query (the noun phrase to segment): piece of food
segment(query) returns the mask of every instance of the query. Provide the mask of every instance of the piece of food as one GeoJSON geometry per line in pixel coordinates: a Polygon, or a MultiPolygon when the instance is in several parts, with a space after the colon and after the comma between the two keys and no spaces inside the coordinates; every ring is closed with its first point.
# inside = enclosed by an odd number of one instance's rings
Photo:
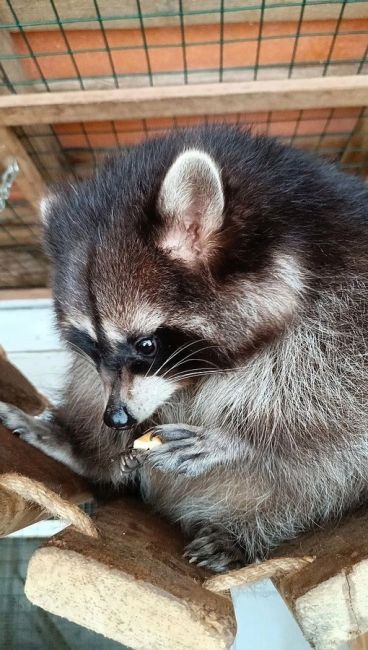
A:
{"type": "Polygon", "coordinates": [[[146,450],[144,451],[150,450],[156,446],[163,444],[159,436],[153,436],[152,432],[148,432],[139,438],[134,440],[133,447],[135,449],[142,450],[146,450]]]}

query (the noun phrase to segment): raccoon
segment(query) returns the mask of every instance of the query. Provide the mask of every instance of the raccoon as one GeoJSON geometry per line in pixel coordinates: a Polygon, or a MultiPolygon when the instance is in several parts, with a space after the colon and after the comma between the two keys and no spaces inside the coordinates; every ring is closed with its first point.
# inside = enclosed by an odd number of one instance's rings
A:
{"type": "Polygon", "coordinates": [[[1,404],[1,421],[27,441],[96,482],[135,487],[153,509],[179,524],[191,539],[185,553],[190,561],[219,572],[266,556],[275,546],[364,502],[368,492],[368,348],[366,330],[368,276],[368,189],[360,179],[344,174],[333,164],[247,130],[222,125],[178,131],[146,142],[109,160],[90,178],[55,189],[42,203],[46,249],[52,262],[55,315],[58,328],[73,358],[59,407],[37,420],[11,406],[1,404]],[[164,443],[143,456],[132,451],[133,441],[150,428],[164,443]]]}

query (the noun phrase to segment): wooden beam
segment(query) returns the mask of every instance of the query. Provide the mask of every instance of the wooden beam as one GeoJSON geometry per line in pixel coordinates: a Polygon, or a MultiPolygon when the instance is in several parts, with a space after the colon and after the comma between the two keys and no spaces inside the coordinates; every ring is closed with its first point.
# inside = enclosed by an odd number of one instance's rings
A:
{"type": "Polygon", "coordinates": [[[77,91],[5,96],[0,97],[0,126],[15,126],[35,124],[46,124],[85,121],[95,121],[97,117],[104,120],[163,117],[223,114],[227,113],[317,108],[362,106],[368,104],[368,76],[353,75],[341,77],[323,77],[305,79],[188,85],[145,88],[77,91]]]}
{"type": "MultiPolygon", "coordinates": [[[[38,0],[34,3],[27,0],[17,0],[16,9],[19,18],[27,30],[60,30],[49,0],[38,0]]],[[[130,29],[139,28],[139,15],[135,1],[110,0],[99,5],[107,29],[130,29]]],[[[65,30],[81,29],[96,29],[97,25],[92,3],[88,0],[65,0],[57,6],[62,22],[65,30]]],[[[157,27],[178,26],[180,19],[177,0],[142,0],[141,5],[144,23],[148,27],[157,27]]],[[[204,3],[198,3],[198,0],[186,0],[184,13],[185,25],[218,23],[220,15],[219,0],[208,0],[204,3]]],[[[226,8],[226,23],[253,22],[259,21],[261,0],[232,0],[230,9],[226,8]]],[[[300,17],[300,3],[291,4],[289,0],[279,0],[266,7],[264,14],[264,22],[277,21],[294,21],[300,17]]],[[[337,2],[316,3],[307,3],[305,10],[305,20],[336,20],[341,8],[337,2]]],[[[348,3],[343,15],[348,19],[368,17],[367,2],[348,3]]],[[[0,22],[16,26],[12,13],[6,2],[1,2],[0,7],[0,22]]]]}
{"type": "MultiPolygon", "coordinates": [[[[34,415],[40,414],[47,406],[47,401],[13,364],[8,361],[5,350],[0,345],[0,401],[10,402],[27,413],[34,415]]],[[[7,457],[6,445],[1,447],[2,451],[0,459],[0,473],[5,471],[4,462],[4,456],[7,457]]],[[[15,471],[14,466],[12,471],[15,471]]]]}
{"type": "Polygon", "coordinates": [[[17,160],[20,170],[15,182],[25,198],[38,210],[39,205],[39,201],[45,190],[44,182],[32,160],[20,141],[12,130],[4,127],[0,127],[0,160],[5,166],[9,160],[13,158],[17,160]]]}
{"type": "Polygon", "coordinates": [[[368,650],[368,634],[364,634],[351,642],[349,645],[349,650],[368,650]]]}
{"type": "Polygon", "coordinates": [[[52,295],[51,289],[45,288],[32,288],[30,289],[6,289],[0,290],[0,301],[19,300],[30,300],[47,299],[51,299],[52,295]]]}

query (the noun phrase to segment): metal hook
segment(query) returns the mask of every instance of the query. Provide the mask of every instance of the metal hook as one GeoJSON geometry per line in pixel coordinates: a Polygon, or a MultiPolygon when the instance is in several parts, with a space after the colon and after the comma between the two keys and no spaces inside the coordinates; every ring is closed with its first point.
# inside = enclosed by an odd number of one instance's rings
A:
{"type": "Polygon", "coordinates": [[[3,173],[1,177],[0,184],[0,212],[4,209],[6,205],[6,201],[10,194],[11,188],[17,175],[19,171],[19,167],[18,163],[14,158],[9,164],[6,169],[3,173]]]}

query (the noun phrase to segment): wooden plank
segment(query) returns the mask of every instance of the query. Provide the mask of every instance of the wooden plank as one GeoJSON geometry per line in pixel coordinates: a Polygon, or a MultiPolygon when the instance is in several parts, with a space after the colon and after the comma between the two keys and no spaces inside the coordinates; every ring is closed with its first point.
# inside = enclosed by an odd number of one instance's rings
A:
{"type": "Polygon", "coordinates": [[[147,509],[143,504],[125,497],[100,508],[94,519],[101,536],[98,540],[69,529],[60,533],[34,555],[28,569],[26,595],[32,602],[45,609],[98,632],[126,646],[142,650],[192,650],[193,644],[202,650],[224,650],[230,648],[235,633],[235,622],[231,600],[202,588],[202,583],[206,573],[182,557],[185,540],[178,529],[147,509]]]}
{"type": "Polygon", "coordinates": [[[347,166],[354,164],[358,164],[364,167],[368,159],[368,114],[366,109],[358,120],[348,141],[345,149],[340,159],[340,163],[347,166]]]}
{"type": "Polygon", "coordinates": [[[351,642],[349,646],[349,650],[368,650],[368,634],[364,634],[351,642]]]}
{"type": "MultiPolygon", "coordinates": [[[[120,0],[99,0],[99,8],[107,29],[125,29],[140,28],[136,0],[125,0],[123,4],[120,0]]],[[[28,24],[27,29],[59,29],[49,0],[38,0],[34,3],[27,0],[18,0],[12,3],[22,24],[28,24]]],[[[65,30],[98,28],[95,9],[91,0],[81,0],[76,4],[75,0],[63,0],[57,7],[65,30]]],[[[140,5],[142,10],[144,23],[150,27],[164,27],[177,25],[179,21],[178,0],[141,0],[140,5]]],[[[196,0],[186,0],[184,15],[185,25],[218,23],[220,14],[219,7],[219,0],[204,0],[200,3],[196,0]]],[[[232,0],[231,9],[227,8],[225,15],[226,23],[252,22],[259,20],[261,0],[232,0]]],[[[279,0],[264,11],[264,22],[298,20],[300,13],[300,3],[291,4],[289,0],[279,0]]],[[[306,4],[305,14],[306,20],[319,20],[336,19],[341,8],[338,2],[315,3],[306,4]]],[[[343,14],[350,18],[364,18],[368,16],[368,2],[361,1],[348,4],[343,14]]],[[[7,4],[3,1],[0,8],[0,21],[14,26],[14,18],[7,4]]]]}
{"type": "Polygon", "coordinates": [[[340,648],[341,644],[347,642],[368,632],[368,512],[366,507],[346,517],[339,524],[333,523],[305,535],[281,548],[274,554],[279,558],[290,554],[298,557],[315,556],[314,562],[306,564],[299,572],[293,572],[285,576],[278,577],[275,581],[279,590],[288,603],[293,603],[293,609],[307,638],[317,648],[340,648]]]}
{"type": "Polygon", "coordinates": [[[23,300],[28,300],[51,299],[51,289],[47,288],[32,288],[30,289],[16,289],[0,290],[0,302],[4,301],[23,300]]]}
{"type": "MultiPolygon", "coordinates": [[[[15,158],[19,164],[20,170],[16,180],[16,184],[26,199],[30,202],[32,206],[38,210],[39,202],[45,190],[44,182],[36,167],[20,141],[12,130],[8,128],[0,127],[0,161],[6,165],[10,159],[15,158]]],[[[24,95],[22,100],[25,101],[24,95]]]]}
{"type": "MultiPolygon", "coordinates": [[[[39,244],[34,242],[32,246],[17,246],[17,242],[11,240],[8,245],[0,248],[1,271],[0,276],[0,286],[4,289],[8,289],[26,287],[42,287],[47,285],[48,278],[49,274],[47,261],[40,249],[39,244]]],[[[0,327],[2,332],[4,327],[0,327]]]]}
{"type": "Polygon", "coordinates": [[[141,118],[224,114],[228,113],[317,108],[362,106],[368,104],[368,76],[353,75],[342,77],[324,77],[320,78],[195,85],[127,89],[97,90],[30,94],[26,96],[8,96],[0,97],[0,125],[7,126],[59,123],[96,120],[96,116],[103,120],[141,118]]]}

